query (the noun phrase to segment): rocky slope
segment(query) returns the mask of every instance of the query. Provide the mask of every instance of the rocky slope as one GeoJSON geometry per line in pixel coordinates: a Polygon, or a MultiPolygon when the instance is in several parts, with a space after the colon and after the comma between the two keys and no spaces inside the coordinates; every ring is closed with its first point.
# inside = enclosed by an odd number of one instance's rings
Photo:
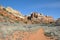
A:
{"type": "Polygon", "coordinates": [[[5,8],[1,6],[0,7],[0,40],[60,40],[60,26],[58,26],[54,24],[57,23],[59,25],[58,23],[60,23],[60,19],[59,19],[55,22],[56,21],[52,18],[54,17],[42,15],[41,13],[33,12],[32,12],[30,16],[24,16],[19,12],[18,11],[13,9],[10,7],[5,8]]]}
{"type": "Polygon", "coordinates": [[[29,16],[27,17],[29,21],[30,20],[34,23],[50,23],[54,22],[54,21],[53,17],[49,16],[45,16],[40,13],[34,12],[29,16]]]}
{"type": "Polygon", "coordinates": [[[26,24],[30,24],[43,23],[50,23],[54,22],[54,21],[53,17],[49,16],[45,16],[39,13],[35,12],[34,12],[29,16],[24,16],[19,12],[15,10],[10,7],[5,8],[1,6],[0,9],[0,14],[1,18],[0,16],[1,20],[0,21],[5,21],[3,20],[7,21],[6,20],[2,18],[9,18],[9,22],[10,20],[11,22],[15,21],[22,22],[26,24]],[[14,21],[12,21],[12,20],[13,20],[14,21]]]}
{"type": "Polygon", "coordinates": [[[18,22],[19,24],[20,20],[21,22],[23,18],[24,20],[24,18],[19,12],[14,10],[11,8],[10,7],[6,8],[2,7],[4,8],[0,7],[0,22],[12,22],[10,23],[18,22]]]}

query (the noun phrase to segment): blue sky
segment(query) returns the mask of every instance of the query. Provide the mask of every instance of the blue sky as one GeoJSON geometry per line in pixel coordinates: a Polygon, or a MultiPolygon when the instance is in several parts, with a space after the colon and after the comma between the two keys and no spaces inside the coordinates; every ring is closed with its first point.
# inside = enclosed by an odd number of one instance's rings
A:
{"type": "Polygon", "coordinates": [[[31,14],[31,12],[39,12],[45,15],[48,15],[54,17],[55,19],[60,17],[60,0],[0,0],[0,5],[4,6],[5,7],[9,6],[12,7],[12,8],[17,10],[21,12],[22,14],[27,15],[31,14]]]}

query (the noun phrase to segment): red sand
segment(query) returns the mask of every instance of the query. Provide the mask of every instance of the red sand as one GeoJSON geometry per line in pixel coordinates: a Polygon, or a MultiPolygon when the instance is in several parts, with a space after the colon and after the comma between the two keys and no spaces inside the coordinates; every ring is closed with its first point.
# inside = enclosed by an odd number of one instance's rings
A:
{"type": "Polygon", "coordinates": [[[44,35],[44,30],[42,28],[40,29],[35,32],[29,32],[17,31],[13,33],[11,33],[13,34],[9,36],[7,35],[8,36],[4,39],[5,38],[0,38],[0,40],[52,40],[50,39],[45,36],[44,35]]]}

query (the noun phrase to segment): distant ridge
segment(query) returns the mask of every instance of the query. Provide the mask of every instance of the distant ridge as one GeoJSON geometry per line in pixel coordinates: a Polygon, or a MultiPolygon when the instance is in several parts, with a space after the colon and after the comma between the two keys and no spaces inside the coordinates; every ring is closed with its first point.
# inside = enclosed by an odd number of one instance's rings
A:
{"type": "Polygon", "coordinates": [[[32,12],[30,16],[23,16],[22,13],[16,10],[15,10],[10,7],[4,8],[6,7],[0,6],[0,22],[2,21],[6,21],[6,20],[2,18],[7,18],[8,15],[9,20],[7,19],[9,21],[13,23],[16,22],[14,21],[21,22],[27,24],[34,24],[41,23],[45,23],[49,24],[50,23],[54,23],[55,21],[53,17],[51,16],[46,16],[41,13],[36,12],[32,12]]]}

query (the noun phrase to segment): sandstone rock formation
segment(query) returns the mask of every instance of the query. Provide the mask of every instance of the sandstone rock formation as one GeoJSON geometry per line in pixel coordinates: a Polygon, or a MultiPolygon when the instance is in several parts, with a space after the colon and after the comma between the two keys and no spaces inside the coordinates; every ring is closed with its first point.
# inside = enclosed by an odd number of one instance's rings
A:
{"type": "Polygon", "coordinates": [[[30,16],[26,17],[29,18],[27,19],[33,21],[37,23],[50,23],[54,22],[54,21],[53,17],[49,16],[45,16],[39,13],[33,12],[30,16]]]}
{"type": "Polygon", "coordinates": [[[16,10],[12,9],[11,7],[7,7],[6,10],[7,11],[13,13],[13,15],[18,16],[16,17],[24,18],[21,13],[16,10]]]}
{"type": "MultiPolygon", "coordinates": [[[[11,21],[14,20],[16,20],[27,24],[31,24],[42,23],[50,23],[54,22],[54,21],[53,17],[49,16],[45,16],[40,13],[36,12],[32,12],[30,16],[24,16],[19,12],[18,11],[13,9],[10,7],[5,8],[1,6],[0,7],[0,14],[2,14],[4,16],[8,16],[9,17],[11,21]],[[11,19],[12,19],[13,20],[11,20],[11,19]]],[[[2,18],[2,20],[3,20],[3,19],[2,18]]]]}

